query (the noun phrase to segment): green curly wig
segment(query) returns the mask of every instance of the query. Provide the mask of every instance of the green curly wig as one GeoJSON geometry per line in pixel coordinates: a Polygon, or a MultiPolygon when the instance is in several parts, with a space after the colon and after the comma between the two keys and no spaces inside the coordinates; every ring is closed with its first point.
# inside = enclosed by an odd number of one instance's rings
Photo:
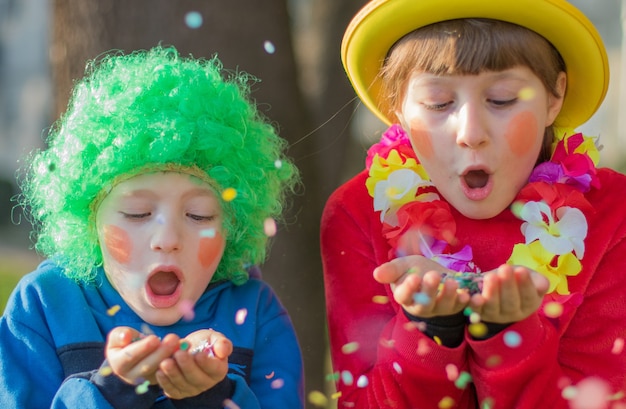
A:
{"type": "Polygon", "coordinates": [[[146,51],[138,51],[127,55],[110,54],[87,65],[85,77],[76,84],[66,112],[49,131],[47,149],[34,154],[22,182],[22,205],[29,207],[37,239],[35,247],[40,253],[57,261],[68,276],[80,281],[92,281],[97,266],[102,265],[102,256],[96,233],[94,212],[100,199],[120,180],[145,171],[153,170],[194,168],[202,170],[217,189],[234,188],[237,194],[233,201],[224,201],[217,191],[225,214],[226,250],[212,281],[230,280],[239,285],[248,279],[247,267],[264,261],[268,245],[263,222],[268,218],[278,218],[283,209],[285,195],[298,181],[298,173],[292,162],[283,155],[287,144],[259,112],[249,98],[249,83],[255,79],[241,72],[227,75],[217,57],[202,59],[182,58],[174,47],[159,47],[146,51]]]}

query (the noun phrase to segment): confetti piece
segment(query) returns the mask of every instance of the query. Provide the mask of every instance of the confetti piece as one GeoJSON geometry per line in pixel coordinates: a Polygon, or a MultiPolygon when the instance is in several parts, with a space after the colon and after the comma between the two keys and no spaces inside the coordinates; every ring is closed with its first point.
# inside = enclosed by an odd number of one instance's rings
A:
{"type": "Polygon", "coordinates": [[[148,380],[146,380],[142,382],[135,388],[136,393],[140,395],[148,392],[148,390],[150,383],[148,380]]]}
{"type": "Polygon", "coordinates": [[[459,374],[459,373],[458,369],[456,365],[449,363],[451,364],[447,364],[445,368],[448,380],[452,382],[453,382],[458,378],[459,374]]]}
{"type": "Polygon", "coordinates": [[[225,409],[240,409],[240,407],[230,399],[225,399],[222,404],[224,408],[225,409]]]}
{"type": "Polygon", "coordinates": [[[391,339],[387,340],[388,339],[381,338],[379,342],[380,342],[380,345],[386,348],[393,348],[395,345],[395,340],[391,339]]]}
{"type": "Polygon", "coordinates": [[[192,29],[196,29],[202,26],[203,21],[203,17],[202,16],[199,12],[193,11],[192,12],[188,12],[185,16],[185,22],[188,27],[192,29]]]}
{"type": "Polygon", "coordinates": [[[148,324],[144,323],[142,323],[141,328],[141,332],[145,335],[155,335],[154,331],[152,331],[152,330],[148,324]]]}
{"type": "Polygon", "coordinates": [[[428,295],[422,292],[421,292],[414,294],[413,299],[413,301],[417,304],[422,305],[426,305],[430,303],[431,299],[428,295]]]}
{"type": "Polygon", "coordinates": [[[107,314],[110,316],[113,316],[119,312],[121,308],[120,305],[115,305],[111,307],[107,310],[107,314]]]}
{"type": "Polygon", "coordinates": [[[320,407],[326,407],[328,404],[328,400],[326,396],[321,392],[316,390],[309,392],[308,398],[309,402],[314,405],[320,407]]]}
{"type": "Polygon", "coordinates": [[[343,345],[341,349],[344,354],[350,354],[356,352],[359,348],[359,343],[357,342],[351,342],[344,345],[343,345]]]}
{"type": "Polygon", "coordinates": [[[340,378],[340,373],[338,372],[334,372],[334,373],[326,375],[326,381],[331,382],[331,381],[334,382],[338,381],[340,378]]]}
{"type": "Polygon", "coordinates": [[[235,199],[237,195],[237,191],[233,188],[226,188],[222,193],[222,199],[227,202],[229,202],[235,199]]]}
{"type": "Polygon", "coordinates": [[[619,338],[615,339],[612,350],[612,353],[617,355],[622,353],[622,352],[624,348],[624,339],[622,338],[619,338]]]}
{"type": "Polygon", "coordinates": [[[418,342],[418,346],[417,351],[416,351],[419,356],[423,356],[427,354],[431,351],[431,347],[428,345],[428,341],[424,339],[420,339],[418,342]]]}
{"type": "Polygon", "coordinates": [[[610,395],[610,387],[607,382],[595,377],[592,377],[581,380],[576,386],[575,399],[570,400],[570,409],[604,409],[608,407],[607,401],[610,395]]]}
{"type": "Polygon", "coordinates": [[[270,385],[272,389],[279,389],[283,387],[284,385],[284,380],[279,378],[272,381],[270,385]]]}
{"type": "Polygon", "coordinates": [[[533,100],[536,94],[536,93],[534,89],[530,87],[524,87],[519,91],[518,96],[521,100],[526,101],[533,100]]]}
{"type": "Polygon", "coordinates": [[[335,400],[342,396],[342,392],[340,391],[336,392],[331,395],[331,398],[335,400]]]}
{"type": "Polygon", "coordinates": [[[544,306],[543,310],[545,315],[550,318],[557,318],[561,316],[563,312],[563,305],[557,302],[549,302],[544,306]]]}
{"type": "Polygon", "coordinates": [[[247,315],[248,312],[246,308],[242,308],[237,311],[235,317],[235,321],[238,325],[242,325],[245,322],[247,315]]]}
{"type": "Polygon", "coordinates": [[[482,403],[480,407],[482,408],[480,409],[491,409],[495,407],[495,403],[493,399],[491,397],[487,397],[482,403]]]}
{"type": "Polygon", "coordinates": [[[269,379],[273,378],[275,374],[273,370],[270,374],[266,375],[265,374],[265,378],[269,380],[269,379]]]}
{"type": "Polygon", "coordinates": [[[377,304],[385,305],[386,304],[389,302],[389,298],[386,296],[380,295],[376,295],[372,297],[372,301],[377,304]]]}
{"type": "Polygon", "coordinates": [[[265,41],[264,43],[264,47],[265,51],[269,54],[274,54],[276,50],[275,51],[275,47],[273,43],[269,41],[265,41]]]}
{"type": "Polygon", "coordinates": [[[279,169],[282,168],[282,161],[279,159],[277,159],[274,163],[275,168],[279,169]]]}
{"type": "Polygon", "coordinates": [[[397,362],[393,362],[394,363],[392,365],[397,374],[402,374],[402,367],[397,362]]]}
{"type": "Polygon", "coordinates": [[[264,221],[264,232],[267,237],[271,237],[275,236],[277,232],[277,228],[275,220],[272,218],[266,218],[264,221]]]}
{"type": "Polygon", "coordinates": [[[367,387],[369,383],[368,378],[364,375],[362,375],[358,378],[357,383],[357,387],[362,388],[363,388],[367,387]]]}
{"type": "Polygon", "coordinates": [[[180,343],[179,348],[180,350],[185,351],[189,349],[190,345],[188,341],[184,340],[183,339],[180,343]]]}
{"type": "Polygon", "coordinates": [[[512,331],[506,331],[504,334],[504,344],[511,348],[516,348],[520,346],[522,341],[520,334],[515,331],[510,330],[512,331]]]}
{"type": "Polygon", "coordinates": [[[463,314],[468,317],[473,313],[473,312],[470,307],[467,307],[463,310],[463,314]]]}
{"type": "Polygon", "coordinates": [[[576,397],[577,393],[577,391],[576,387],[572,386],[567,386],[562,390],[561,395],[564,399],[568,400],[572,400],[576,397]]]}
{"type": "Polygon", "coordinates": [[[470,323],[475,324],[479,323],[481,319],[480,314],[476,313],[477,312],[473,312],[469,315],[469,319],[470,323]]]}
{"type": "Polygon", "coordinates": [[[106,376],[104,377],[111,375],[113,372],[111,367],[109,366],[104,366],[99,369],[99,371],[98,371],[101,376],[106,376]]]}
{"type": "Polygon", "coordinates": [[[498,355],[491,355],[493,356],[489,356],[486,361],[486,365],[491,368],[495,367],[501,364],[502,362],[502,357],[498,355]]]}
{"type": "Polygon", "coordinates": [[[438,408],[441,409],[449,409],[455,406],[455,400],[450,397],[445,396],[438,404],[438,408]]]}
{"type": "Polygon", "coordinates": [[[343,383],[348,386],[352,385],[354,383],[354,379],[352,373],[346,370],[345,370],[341,372],[341,378],[343,383]]]}
{"type": "Polygon", "coordinates": [[[214,228],[210,228],[208,229],[204,229],[200,231],[200,237],[209,238],[215,238],[216,236],[216,229],[214,228]]]}
{"type": "Polygon", "coordinates": [[[178,306],[179,311],[182,313],[183,320],[187,321],[191,321],[193,320],[195,316],[194,307],[194,303],[189,300],[181,300],[178,306]]]}
{"type": "Polygon", "coordinates": [[[482,322],[478,323],[468,324],[468,330],[471,335],[476,338],[480,338],[484,337],[487,333],[488,331],[487,326],[483,323],[482,322]]]}
{"type": "Polygon", "coordinates": [[[468,384],[472,382],[472,376],[468,372],[462,371],[459,375],[455,382],[455,386],[459,389],[464,389],[466,388],[468,384]]]}
{"type": "Polygon", "coordinates": [[[437,335],[433,336],[433,339],[437,345],[441,346],[442,344],[442,343],[441,339],[437,336],[435,336],[437,335]]]}

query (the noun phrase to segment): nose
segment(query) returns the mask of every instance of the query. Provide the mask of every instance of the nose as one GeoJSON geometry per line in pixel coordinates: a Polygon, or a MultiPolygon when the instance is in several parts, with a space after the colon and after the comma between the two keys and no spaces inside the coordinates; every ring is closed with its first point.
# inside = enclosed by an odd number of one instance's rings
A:
{"type": "Polygon", "coordinates": [[[489,139],[486,123],[485,114],[478,104],[470,102],[462,106],[458,112],[457,131],[457,144],[462,147],[473,149],[477,149],[485,145],[489,139]]]}
{"type": "Polygon", "coordinates": [[[153,231],[151,237],[151,241],[150,245],[152,250],[167,253],[180,250],[181,246],[181,233],[179,224],[175,217],[159,215],[161,216],[157,216],[153,224],[153,231]]]}

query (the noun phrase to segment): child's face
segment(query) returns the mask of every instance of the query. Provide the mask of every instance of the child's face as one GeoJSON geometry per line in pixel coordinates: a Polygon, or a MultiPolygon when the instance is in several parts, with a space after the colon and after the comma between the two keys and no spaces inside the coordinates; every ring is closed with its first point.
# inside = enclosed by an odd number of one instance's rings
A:
{"type": "Polygon", "coordinates": [[[97,231],[103,257],[105,273],[111,283],[133,310],[146,322],[153,325],[169,325],[178,321],[201,296],[214,274],[224,251],[225,243],[222,233],[222,210],[219,202],[209,185],[190,175],[172,172],[158,172],[139,175],[116,185],[101,203],[96,215],[97,231]]]}
{"type": "MultiPolygon", "coordinates": [[[[440,76],[427,73],[415,73],[410,78],[401,110],[397,114],[410,137],[413,148],[440,193],[458,210],[467,217],[481,219],[493,217],[508,207],[525,184],[535,164],[543,144],[545,128],[553,123],[562,105],[562,99],[548,93],[538,77],[527,67],[518,67],[498,72],[486,72],[476,75],[462,75],[440,76]]],[[[558,84],[563,96],[565,89],[565,74],[561,74],[558,84]]]]}

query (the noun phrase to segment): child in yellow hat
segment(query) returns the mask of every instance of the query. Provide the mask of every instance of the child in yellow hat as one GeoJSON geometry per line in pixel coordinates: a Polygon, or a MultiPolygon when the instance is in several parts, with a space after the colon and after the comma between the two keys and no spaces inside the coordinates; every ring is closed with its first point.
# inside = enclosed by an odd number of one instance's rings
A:
{"type": "Polygon", "coordinates": [[[623,346],[626,335],[626,216],[625,198],[626,176],[598,167],[597,141],[574,130],[593,115],[605,96],[609,79],[607,55],[597,31],[581,12],[563,0],[375,0],[367,4],[353,19],[344,36],[341,59],[357,95],[372,112],[391,126],[369,150],[365,170],[339,188],[330,198],[323,214],[321,235],[331,352],[341,408],[566,408],[589,399],[605,407],[624,399],[626,362],[623,346]]]}

